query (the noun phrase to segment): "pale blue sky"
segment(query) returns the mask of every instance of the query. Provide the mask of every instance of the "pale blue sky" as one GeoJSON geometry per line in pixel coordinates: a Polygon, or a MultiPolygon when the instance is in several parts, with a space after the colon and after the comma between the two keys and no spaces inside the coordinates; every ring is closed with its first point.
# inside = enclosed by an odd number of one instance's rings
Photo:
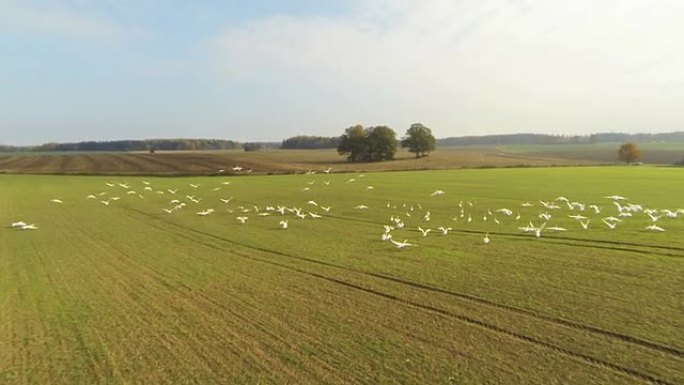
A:
{"type": "Polygon", "coordinates": [[[66,141],[188,137],[244,140],[279,140],[296,134],[339,135],[345,127],[358,123],[366,125],[388,124],[401,134],[415,121],[430,126],[438,137],[496,133],[533,132],[560,134],[580,134],[603,131],[652,132],[684,130],[684,49],[684,3],[678,0],[468,0],[229,1],[77,0],[32,1],[0,0],[0,144],[37,144],[50,141],[66,141]]]}

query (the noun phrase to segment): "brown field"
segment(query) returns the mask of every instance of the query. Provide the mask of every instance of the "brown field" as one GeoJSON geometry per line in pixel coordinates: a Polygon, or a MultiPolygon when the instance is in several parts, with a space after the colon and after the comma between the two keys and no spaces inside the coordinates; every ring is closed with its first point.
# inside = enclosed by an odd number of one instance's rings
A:
{"type": "Polygon", "coordinates": [[[533,155],[514,153],[505,153],[493,147],[478,148],[448,148],[440,149],[426,157],[417,159],[408,151],[399,151],[395,160],[390,162],[365,163],[355,164],[347,162],[345,157],[339,155],[333,150],[275,150],[256,152],[226,151],[166,152],[150,153],[101,153],[0,155],[0,173],[52,174],[169,175],[205,175],[218,174],[220,169],[224,169],[226,174],[233,174],[231,167],[239,165],[258,174],[269,174],[294,173],[325,169],[330,167],[337,172],[359,172],[372,171],[446,169],[492,167],[543,166],[561,166],[594,164],[598,162],[579,159],[564,159],[553,154],[533,155]]]}

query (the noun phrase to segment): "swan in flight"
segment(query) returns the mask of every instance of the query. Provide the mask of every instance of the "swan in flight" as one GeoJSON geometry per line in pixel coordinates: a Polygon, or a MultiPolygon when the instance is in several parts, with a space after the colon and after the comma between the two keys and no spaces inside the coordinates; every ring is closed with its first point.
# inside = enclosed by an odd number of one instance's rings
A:
{"type": "Polygon", "coordinates": [[[569,218],[572,218],[578,220],[578,221],[583,219],[587,219],[587,217],[580,215],[568,215],[569,218]]]}
{"type": "Polygon", "coordinates": [[[22,226],[18,228],[21,230],[36,230],[39,228],[34,224],[25,224],[22,226]]]}
{"type": "Polygon", "coordinates": [[[355,207],[355,209],[360,210],[364,210],[369,208],[368,206],[364,205],[359,205],[355,207]]]}
{"type": "Polygon", "coordinates": [[[318,208],[318,203],[312,200],[310,200],[306,203],[310,205],[317,206],[318,208]]]}
{"type": "Polygon", "coordinates": [[[177,193],[178,189],[173,190],[171,189],[166,190],[171,194],[174,195],[177,193]]]}
{"type": "Polygon", "coordinates": [[[104,200],[99,201],[106,206],[108,206],[110,204],[111,200],[110,198],[109,200],[104,201],[104,200]]]}
{"type": "Polygon", "coordinates": [[[113,187],[116,186],[112,183],[105,182],[105,184],[109,187],[113,187]]]}
{"type": "Polygon", "coordinates": [[[599,214],[600,213],[602,209],[599,206],[595,205],[590,205],[589,207],[594,210],[595,214],[599,214]]]}
{"type": "Polygon", "coordinates": [[[332,168],[328,167],[330,168],[328,168],[322,171],[325,173],[328,174],[332,171],[332,168]]]}
{"type": "Polygon", "coordinates": [[[281,220],[279,223],[279,227],[282,229],[287,229],[288,227],[288,221],[286,220],[281,220]]]}
{"type": "Polygon", "coordinates": [[[611,222],[607,220],[605,218],[601,220],[605,223],[611,230],[616,228],[617,222],[611,222]]]}
{"type": "Polygon", "coordinates": [[[346,181],[348,182],[345,183],[352,183],[356,181],[356,179],[352,178],[346,181]]]}
{"type": "Polygon", "coordinates": [[[590,221],[588,218],[586,222],[584,222],[580,220],[578,220],[581,226],[584,230],[587,230],[588,228],[588,224],[589,226],[590,221]]]}
{"type": "Polygon", "coordinates": [[[445,194],[445,192],[441,190],[437,190],[435,191],[430,195],[433,197],[443,195],[445,194]]]}
{"type": "Polygon", "coordinates": [[[392,235],[388,232],[384,232],[381,237],[382,241],[392,240],[392,235]]]}
{"type": "Polygon", "coordinates": [[[59,199],[51,199],[50,202],[59,204],[63,204],[63,201],[59,199]]]}
{"type": "Polygon", "coordinates": [[[327,186],[329,186],[331,182],[330,180],[326,180],[325,182],[324,180],[324,184],[327,186]]]}
{"type": "Polygon", "coordinates": [[[320,208],[326,212],[329,212],[331,210],[332,206],[319,206],[320,208]]]}
{"type": "Polygon", "coordinates": [[[239,166],[234,166],[233,168],[232,166],[232,171],[242,171],[243,169],[243,167],[239,166]]]}
{"type": "Polygon", "coordinates": [[[195,213],[198,215],[202,216],[206,216],[212,214],[214,211],[214,209],[208,209],[195,213]]]}
{"type": "Polygon", "coordinates": [[[445,227],[441,226],[437,228],[444,234],[442,235],[447,235],[450,230],[451,232],[452,228],[450,227],[445,227]]]}
{"type": "Polygon", "coordinates": [[[241,222],[241,224],[245,224],[245,223],[248,219],[248,217],[246,216],[240,216],[235,218],[237,219],[237,220],[241,222]]]}
{"type": "Polygon", "coordinates": [[[658,226],[655,223],[651,225],[645,227],[645,229],[649,230],[654,231],[664,232],[666,230],[658,226]]]}
{"type": "Polygon", "coordinates": [[[87,198],[88,199],[96,199],[96,196],[91,194],[92,195],[88,195],[87,198]]]}
{"type": "Polygon", "coordinates": [[[547,230],[556,231],[567,231],[567,229],[562,227],[556,226],[551,226],[553,227],[548,227],[547,230]]]}
{"type": "Polygon", "coordinates": [[[506,208],[502,208],[495,211],[496,212],[501,213],[507,216],[511,216],[513,214],[512,210],[506,208]]]}
{"type": "Polygon", "coordinates": [[[173,209],[168,209],[164,208],[163,211],[169,214],[173,213],[173,212],[175,208],[173,209]]]}
{"type": "Polygon", "coordinates": [[[604,198],[608,199],[617,200],[626,200],[626,198],[618,195],[613,195],[609,196],[605,196],[604,198]]]}
{"type": "Polygon", "coordinates": [[[222,182],[222,185],[230,185],[231,182],[229,181],[226,181],[222,182]]]}
{"type": "Polygon", "coordinates": [[[400,249],[403,248],[410,246],[414,246],[414,245],[407,242],[407,240],[405,240],[402,242],[398,242],[392,239],[390,239],[390,243],[391,241],[396,247],[400,249]]]}
{"type": "Polygon", "coordinates": [[[486,233],[486,234],[483,239],[484,244],[489,244],[490,242],[489,233],[486,233]]]}
{"type": "Polygon", "coordinates": [[[130,187],[131,186],[126,183],[118,183],[119,186],[125,189],[129,189],[130,187]]]}
{"type": "Polygon", "coordinates": [[[22,221],[16,221],[18,222],[14,222],[9,226],[12,228],[17,228],[21,227],[26,226],[26,223],[22,221]]]}
{"type": "Polygon", "coordinates": [[[309,211],[309,216],[314,219],[321,218],[322,218],[322,216],[318,214],[310,212],[309,211]]]}
{"type": "Polygon", "coordinates": [[[532,207],[533,205],[533,204],[529,202],[525,202],[520,205],[523,207],[532,207]]]}
{"type": "Polygon", "coordinates": [[[233,198],[234,197],[231,197],[226,199],[224,198],[219,198],[222,202],[226,204],[230,202],[233,198]]]}
{"type": "Polygon", "coordinates": [[[197,189],[200,185],[201,184],[189,184],[190,187],[197,189]]]}
{"type": "Polygon", "coordinates": [[[429,234],[428,233],[432,231],[431,229],[426,229],[426,230],[419,226],[418,229],[421,232],[423,237],[425,237],[429,234]]]}

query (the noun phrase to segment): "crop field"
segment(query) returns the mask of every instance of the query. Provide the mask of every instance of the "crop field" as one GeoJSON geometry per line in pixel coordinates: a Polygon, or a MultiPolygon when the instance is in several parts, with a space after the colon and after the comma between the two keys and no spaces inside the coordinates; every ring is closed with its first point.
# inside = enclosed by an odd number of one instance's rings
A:
{"type": "Polygon", "coordinates": [[[9,173],[52,174],[168,175],[244,175],[248,169],[254,174],[265,174],[302,173],[312,169],[325,169],[332,166],[337,172],[361,172],[394,170],[449,169],[460,168],[571,165],[595,164],[598,162],[579,159],[565,159],[551,155],[528,155],[514,152],[505,153],[494,147],[451,147],[440,149],[429,156],[417,159],[409,151],[402,150],[397,153],[396,160],[389,162],[361,163],[349,163],[334,150],[267,150],[258,152],[228,151],[190,151],[158,152],[154,154],[129,152],[95,153],[17,153],[0,155],[0,172],[9,173]],[[240,165],[245,169],[241,172],[232,172],[233,165],[240,165]]]}
{"type": "Polygon", "coordinates": [[[394,172],[336,173],[236,177],[226,176],[171,177],[0,175],[0,360],[0,384],[661,384],[684,384],[684,176],[681,169],[648,167],[565,167],[394,172]]]}
{"type": "MultiPolygon", "coordinates": [[[[622,143],[613,143],[577,144],[539,145],[511,145],[498,147],[502,153],[513,154],[530,157],[549,158],[559,158],[569,160],[575,160],[592,161],[602,163],[613,163],[617,162],[617,151],[622,143]]],[[[684,142],[650,142],[648,143],[637,143],[638,148],[641,150],[641,161],[648,164],[672,164],[684,160],[684,142]]]]}

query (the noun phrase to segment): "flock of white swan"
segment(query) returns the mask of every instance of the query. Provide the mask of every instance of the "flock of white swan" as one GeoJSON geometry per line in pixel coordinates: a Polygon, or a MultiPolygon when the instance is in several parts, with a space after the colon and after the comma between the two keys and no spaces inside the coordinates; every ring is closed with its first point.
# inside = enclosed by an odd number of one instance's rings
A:
{"type": "MultiPolygon", "coordinates": [[[[630,202],[627,198],[617,195],[600,197],[600,204],[589,204],[560,196],[553,199],[522,202],[515,207],[477,208],[475,200],[458,200],[454,215],[450,216],[449,223],[432,228],[431,212],[418,203],[411,204],[386,202],[385,207],[374,208],[388,213],[388,222],[382,225],[381,241],[390,243],[399,249],[417,245],[416,241],[408,242],[408,237],[400,242],[394,238],[401,232],[416,237],[428,237],[430,233],[445,236],[453,229],[450,225],[457,223],[467,226],[476,221],[498,225],[514,224],[517,231],[539,238],[546,232],[565,232],[568,228],[551,224],[559,218],[571,218],[576,225],[572,230],[587,230],[594,225],[613,230],[632,218],[639,216],[646,218],[648,224],[642,230],[653,232],[665,232],[664,221],[684,217],[684,209],[657,209],[630,202]]],[[[142,181],[140,192],[127,182],[105,182],[106,191],[88,195],[84,199],[108,206],[128,196],[144,199],[147,194],[169,197],[168,204],[158,210],[169,215],[193,207],[200,207],[216,197],[205,200],[197,195],[204,190],[200,183],[190,183],[183,187],[160,189],[155,190],[150,182],[142,181]]],[[[284,230],[289,228],[290,220],[321,219],[330,213],[334,206],[320,204],[311,198],[311,189],[317,180],[312,178],[301,190],[303,195],[301,207],[280,205],[250,206],[241,205],[231,206],[234,197],[220,197],[213,203],[220,206],[220,212],[236,215],[235,222],[244,225],[253,217],[281,216],[278,228],[284,230]]],[[[11,223],[9,227],[18,230],[38,230],[36,223],[28,223],[20,220],[11,223]]],[[[448,195],[443,189],[424,194],[426,200],[447,199],[448,195]]],[[[214,207],[193,210],[197,216],[207,217],[217,212],[214,207]]],[[[232,182],[224,180],[219,184],[207,190],[215,194],[232,182]]],[[[59,205],[69,204],[60,198],[46,199],[50,204],[59,205]]],[[[362,203],[348,208],[361,211],[371,208],[362,203]]],[[[362,174],[347,180],[345,184],[352,184],[366,176],[362,174]]],[[[364,186],[359,191],[368,194],[375,190],[375,186],[364,186]]],[[[488,232],[482,238],[483,244],[489,245],[492,241],[488,232]]],[[[243,171],[242,166],[233,166],[232,171],[243,171]]],[[[326,179],[322,185],[331,186],[331,179],[326,179]]],[[[333,170],[329,168],[321,171],[327,175],[333,170]]],[[[306,175],[315,175],[316,171],[308,171],[306,175]]]]}

